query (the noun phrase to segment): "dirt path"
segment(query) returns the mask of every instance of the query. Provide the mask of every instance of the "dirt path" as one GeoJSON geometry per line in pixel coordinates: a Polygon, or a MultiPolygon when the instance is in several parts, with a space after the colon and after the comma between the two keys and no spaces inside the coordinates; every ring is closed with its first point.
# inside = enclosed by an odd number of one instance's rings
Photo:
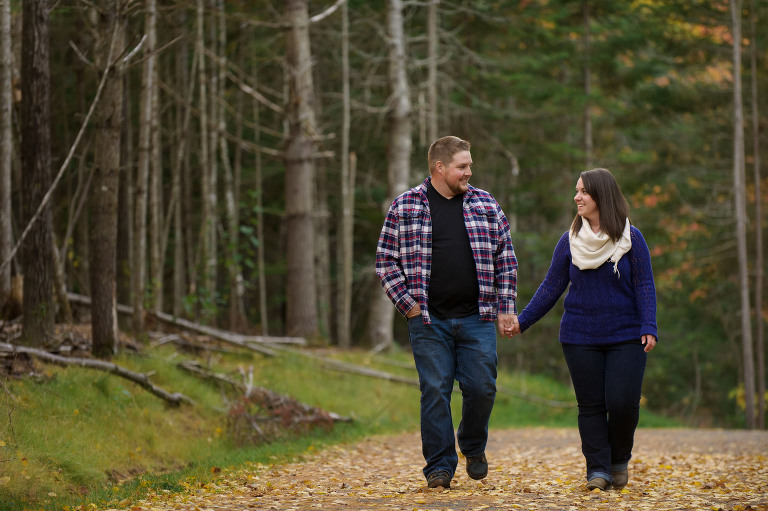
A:
{"type": "Polygon", "coordinates": [[[256,467],[227,475],[215,485],[190,489],[189,493],[177,495],[158,495],[136,505],[131,509],[262,510],[457,510],[651,510],[768,510],[768,432],[674,429],[638,430],[634,457],[630,465],[630,483],[621,491],[589,491],[584,488],[584,465],[576,429],[531,428],[492,431],[487,451],[490,467],[489,476],[481,482],[468,479],[462,458],[450,490],[428,489],[421,474],[422,462],[418,433],[376,438],[352,445],[336,447],[309,457],[305,462],[272,467],[256,467]]]}

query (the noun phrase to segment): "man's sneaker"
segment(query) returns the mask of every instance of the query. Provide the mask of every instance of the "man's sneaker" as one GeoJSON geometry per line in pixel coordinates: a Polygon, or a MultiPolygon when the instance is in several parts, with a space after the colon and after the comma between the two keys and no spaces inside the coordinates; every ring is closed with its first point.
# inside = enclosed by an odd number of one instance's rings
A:
{"type": "Polygon", "coordinates": [[[484,453],[473,456],[466,456],[466,471],[470,478],[477,480],[485,478],[488,472],[488,466],[486,457],[484,453]]]}
{"type": "Polygon", "coordinates": [[[449,472],[445,471],[437,471],[430,474],[427,478],[429,488],[437,488],[441,487],[443,488],[450,489],[451,476],[449,472]]]}

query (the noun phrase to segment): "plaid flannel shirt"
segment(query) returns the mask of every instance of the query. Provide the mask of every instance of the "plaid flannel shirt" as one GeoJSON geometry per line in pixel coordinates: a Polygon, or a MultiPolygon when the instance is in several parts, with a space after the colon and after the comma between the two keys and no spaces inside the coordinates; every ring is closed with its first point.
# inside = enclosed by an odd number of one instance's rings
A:
{"type": "MultiPolygon", "coordinates": [[[[422,184],[402,194],[393,201],[386,216],[378,242],[376,257],[376,272],[388,296],[402,315],[406,315],[409,310],[418,303],[425,323],[431,323],[427,298],[431,271],[431,217],[427,195],[427,185],[431,178],[427,178],[422,184]]],[[[481,319],[494,321],[498,313],[515,314],[517,263],[511,239],[509,224],[500,206],[490,193],[470,185],[463,199],[464,220],[476,266],[479,289],[478,307],[481,319]]]]}

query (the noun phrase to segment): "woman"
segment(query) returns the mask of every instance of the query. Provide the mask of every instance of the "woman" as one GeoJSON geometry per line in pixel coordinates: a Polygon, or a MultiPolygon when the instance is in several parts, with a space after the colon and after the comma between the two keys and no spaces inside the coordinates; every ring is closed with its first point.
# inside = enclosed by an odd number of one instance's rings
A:
{"type": "Polygon", "coordinates": [[[629,207],[613,175],[606,169],[598,168],[581,173],[576,186],[575,202],[578,210],[569,232],[564,233],[555,248],[550,268],[531,301],[520,314],[518,332],[523,332],[546,314],[556,303],[570,282],[570,289],[565,299],[559,337],[572,380],[578,404],[578,425],[586,464],[587,488],[604,490],[626,486],[628,479],[628,466],[639,416],[639,405],[647,354],[656,345],[657,337],[655,289],[648,247],[640,231],[631,225],[628,217],[629,207]]]}

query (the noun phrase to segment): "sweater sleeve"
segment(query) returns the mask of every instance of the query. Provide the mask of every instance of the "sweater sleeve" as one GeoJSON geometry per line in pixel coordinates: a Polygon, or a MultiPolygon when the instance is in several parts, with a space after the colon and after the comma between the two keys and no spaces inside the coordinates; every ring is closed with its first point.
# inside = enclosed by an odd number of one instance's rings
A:
{"type": "Polygon", "coordinates": [[[520,314],[518,318],[522,332],[526,330],[544,316],[557,302],[567,287],[570,281],[569,272],[571,262],[568,231],[562,235],[555,248],[549,270],[532,299],[520,314]]]}
{"type": "Polygon", "coordinates": [[[652,334],[658,339],[656,316],[656,294],[649,250],[646,242],[640,231],[633,227],[631,231],[632,248],[630,252],[630,262],[632,266],[632,283],[637,311],[641,321],[641,335],[652,334]]]}

